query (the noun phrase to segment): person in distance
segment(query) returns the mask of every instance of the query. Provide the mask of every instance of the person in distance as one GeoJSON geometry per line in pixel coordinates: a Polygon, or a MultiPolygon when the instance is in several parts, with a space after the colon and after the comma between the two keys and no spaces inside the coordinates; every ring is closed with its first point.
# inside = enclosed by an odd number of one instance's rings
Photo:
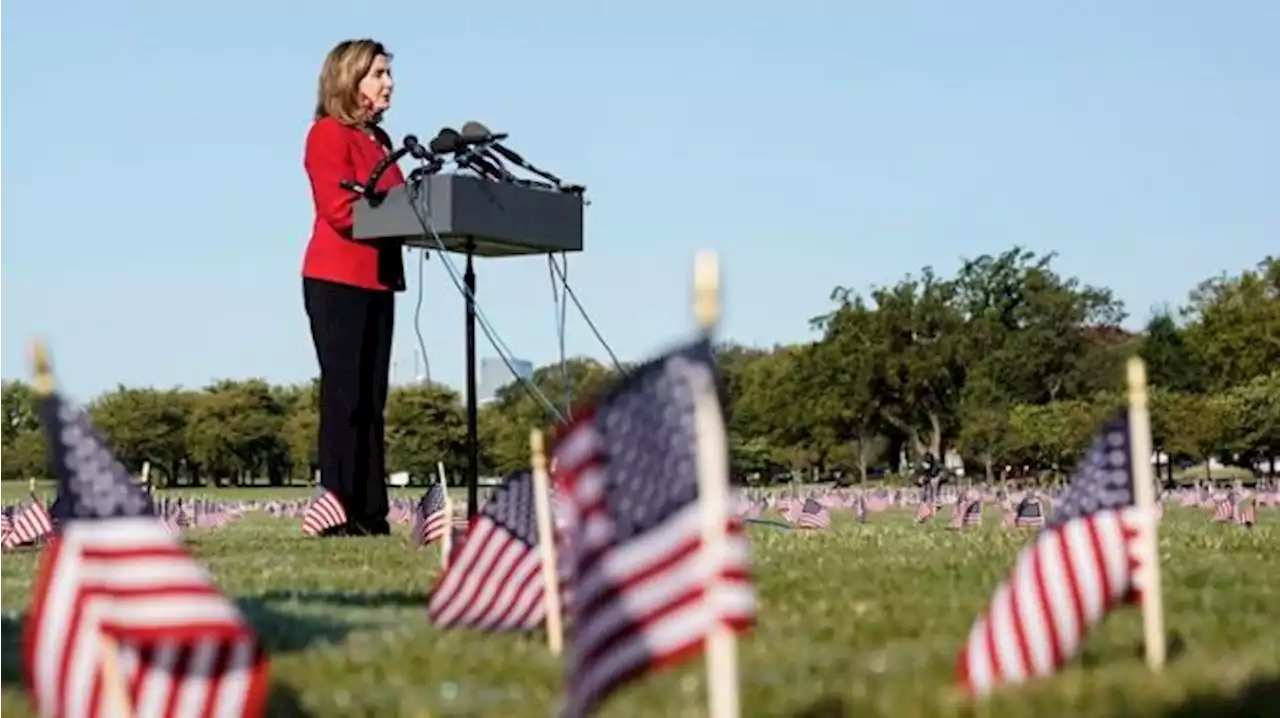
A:
{"type": "MultiPolygon", "coordinates": [[[[405,287],[401,244],[355,241],[352,236],[355,193],[340,186],[343,179],[363,184],[377,163],[391,151],[392,141],[379,125],[392,103],[391,53],[380,43],[370,39],[343,40],[329,52],[321,68],[313,123],[305,141],[304,164],[314,197],[315,220],[302,265],[304,303],[320,368],[319,457],[321,485],[342,503],[348,523],[326,531],[326,535],[389,534],[385,457],[385,408],[388,391],[396,293],[405,287]]],[[[392,165],[376,187],[383,191],[405,182],[399,168],[392,165]]]]}

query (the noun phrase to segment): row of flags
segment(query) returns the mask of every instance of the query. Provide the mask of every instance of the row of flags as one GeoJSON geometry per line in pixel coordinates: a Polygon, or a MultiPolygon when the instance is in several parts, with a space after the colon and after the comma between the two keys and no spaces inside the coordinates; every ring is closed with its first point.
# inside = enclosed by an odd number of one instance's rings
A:
{"type": "MultiPolygon", "coordinates": [[[[566,716],[588,716],[623,683],[704,652],[708,656],[712,718],[738,714],[735,635],[755,621],[755,592],[748,575],[749,549],[742,525],[729,511],[727,444],[719,382],[708,332],[636,370],[555,436],[551,448],[559,528],[550,520],[551,484],[544,466],[510,476],[469,525],[428,598],[428,615],[439,624],[501,630],[551,625],[548,596],[562,597],[565,659],[566,716]]],[[[37,351],[35,388],[59,486],[52,522],[58,528],[45,545],[28,619],[25,661],[31,692],[40,714],[54,716],[258,716],[265,710],[267,660],[258,637],[158,516],[156,504],[111,454],[84,412],[61,401],[42,351],[37,351]]],[[[341,502],[323,493],[303,517],[306,532],[321,533],[346,520],[341,502]]],[[[429,493],[421,504],[424,542],[443,529],[435,529],[429,493]]]]}
{"type": "MultiPolygon", "coordinates": [[[[543,568],[534,471],[510,475],[467,529],[428,598],[428,616],[437,626],[528,631],[548,624],[548,591],[562,595],[566,645],[566,715],[589,715],[622,684],[705,651],[713,634],[748,630],[756,615],[744,522],[727,505],[710,527],[700,487],[710,474],[727,477],[727,449],[709,340],[700,339],[641,367],[556,435],[551,453],[558,466],[550,480],[559,528],[552,539],[558,560],[550,582],[543,568]]],[[[85,417],[50,392],[40,404],[59,481],[59,530],[47,543],[34,589],[24,659],[41,715],[106,715],[111,695],[121,695],[136,715],[261,715],[268,661],[252,629],[175,538],[160,515],[195,516],[202,511],[191,504],[158,505],[109,454],[85,417]]],[[[1106,424],[1072,482],[970,633],[957,662],[960,683],[979,694],[1001,684],[1050,673],[1072,656],[1089,629],[1119,605],[1140,595],[1144,555],[1138,548],[1148,515],[1135,506],[1128,420],[1123,416],[1106,424]]],[[[830,511],[816,498],[787,503],[787,516],[796,526],[825,527],[830,511]]],[[[419,504],[426,519],[425,543],[444,534],[444,488],[434,488],[419,504]]],[[[956,515],[972,516],[967,501],[956,515]]]]}
{"type": "MultiPolygon", "coordinates": [[[[426,616],[440,627],[512,632],[546,629],[553,653],[564,646],[565,717],[590,716],[621,687],[654,671],[699,657],[706,659],[709,716],[731,718],[739,714],[736,636],[755,624],[756,604],[746,520],[728,493],[729,464],[723,402],[704,306],[703,334],[641,366],[555,431],[546,457],[534,440],[529,470],[509,475],[456,539],[446,487],[432,488],[413,509],[414,536],[453,544],[426,600],[426,616]]],[[[269,661],[254,631],[177,539],[151,495],[135,484],[80,412],[54,393],[46,362],[38,360],[36,390],[60,490],[51,521],[58,529],[45,546],[25,628],[24,665],[36,706],[46,716],[263,716],[269,661]]],[[[1150,454],[1144,380],[1130,391],[1142,399],[1103,426],[1065,492],[1056,501],[973,626],[956,659],[959,685],[979,696],[1002,685],[1049,674],[1072,658],[1092,627],[1125,601],[1141,600],[1151,663],[1157,669],[1163,660],[1162,615],[1150,468],[1131,456],[1150,454]]],[[[340,500],[323,492],[303,514],[304,532],[318,534],[346,522],[340,500]]],[[[830,525],[830,509],[820,498],[787,501],[783,514],[795,526],[818,531],[830,525]]],[[[968,501],[955,509],[962,526],[972,511],[968,501]]]]}
{"type": "MultiPolygon", "coordinates": [[[[441,578],[430,600],[432,619],[444,627],[465,626],[493,630],[532,629],[546,620],[535,605],[540,592],[567,590],[569,653],[566,671],[570,715],[586,715],[623,682],[702,650],[714,629],[746,630],[754,619],[754,595],[748,578],[747,543],[739,522],[726,515],[724,560],[701,566],[697,473],[700,435],[689,436],[689,407],[662,409],[661,387],[672,383],[670,366],[702,366],[708,376],[713,368],[708,347],[700,364],[678,352],[640,369],[634,379],[582,415],[558,439],[552,454],[560,464],[555,485],[566,493],[564,531],[555,541],[562,565],[553,584],[537,571],[535,520],[530,475],[513,476],[467,531],[460,557],[441,578]]],[[[1049,514],[1032,498],[1035,509],[1021,512],[1040,520],[1026,525],[1041,529],[974,626],[957,659],[958,681],[973,693],[984,694],[999,684],[1050,674],[1073,656],[1091,628],[1122,602],[1136,599],[1152,560],[1157,512],[1136,502],[1136,484],[1152,478],[1135,476],[1129,417],[1123,413],[1104,425],[1071,484],[1049,514]]],[[[797,527],[823,528],[830,523],[830,510],[814,497],[784,502],[783,516],[797,527]]],[[[980,500],[955,504],[962,524],[980,515],[980,500]]]]}
{"type": "MultiPolygon", "coordinates": [[[[941,501],[921,500],[902,491],[878,490],[854,493],[844,489],[810,491],[806,496],[788,495],[756,490],[739,493],[734,512],[749,523],[760,522],[770,512],[777,512],[789,527],[816,529],[829,527],[833,510],[852,510],[856,522],[866,523],[870,515],[884,512],[896,507],[915,505],[914,520],[916,524],[924,524],[949,510],[948,529],[973,528],[982,525],[985,506],[992,505],[1000,512],[1002,526],[1009,528],[1043,528],[1054,499],[1033,491],[996,498],[994,494],[972,490],[941,501]]],[[[1280,505],[1270,500],[1269,494],[1261,493],[1240,499],[1234,493],[1228,496],[1214,497],[1203,504],[1211,521],[1237,524],[1248,527],[1256,523],[1258,506],[1280,505]]],[[[1203,505],[1169,492],[1153,505],[1160,516],[1166,504],[1196,507],[1203,505]]]]}

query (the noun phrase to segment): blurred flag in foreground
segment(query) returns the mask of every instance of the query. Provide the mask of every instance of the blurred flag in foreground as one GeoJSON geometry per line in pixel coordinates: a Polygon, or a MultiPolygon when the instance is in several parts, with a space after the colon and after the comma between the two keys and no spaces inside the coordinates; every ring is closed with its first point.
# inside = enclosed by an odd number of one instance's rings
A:
{"type": "Polygon", "coordinates": [[[722,555],[706,556],[702,538],[703,513],[699,501],[699,473],[708,454],[727,475],[727,451],[722,406],[711,346],[705,337],[641,366],[595,404],[580,411],[558,437],[552,451],[566,511],[564,547],[569,581],[566,679],[569,716],[588,715],[618,687],[646,673],[699,654],[710,631],[720,625],[742,631],[755,621],[755,595],[748,577],[749,551],[738,520],[727,517],[727,545],[722,555]]]}
{"type": "Polygon", "coordinates": [[[23,658],[34,701],[41,715],[68,718],[125,714],[179,718],[262,715],[267,694],[267,661],[256,636],[232,603],[218,592],[201,566],[184,551],[154,513],[151,498],[138,487],[96,434],[83,411],[69,406],[52,390],[52,378],[46,376],[40,414],[59,484],[59,531],[42,556],[27,622],[23,658]]]}
{"type": "Polygon", "coordinates": [[[1142,516],[1134,505],[1134,480],[1130,449],[1132,439],[1127,414],[1122,414],[1103,425],[1044,529],[1019,556],[1010,576],[999,586],[985,613],[977,621],[958,657],[958,681],[973,694],[985,694],[998,685],[1051,674],[1073,656],[1091,629],[1122,601],[1137,599],[1142,516]]]}

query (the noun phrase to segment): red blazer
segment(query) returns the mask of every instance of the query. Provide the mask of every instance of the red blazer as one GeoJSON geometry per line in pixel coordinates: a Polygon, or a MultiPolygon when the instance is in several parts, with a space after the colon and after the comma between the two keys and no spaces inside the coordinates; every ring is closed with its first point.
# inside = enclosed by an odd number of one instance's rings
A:
{"type": "MultiPolygon", "coordinates": [[[[308,133],[305,146],[304,165],[311,185],[315,206],[315,218],[311,237],[305,252],[302,270],[303,277],[334,282],[373,290],[402,291],[405,285],[401,243],[397,242],[367,242],[352,240],[354,193],[340,186],[340,181],[346,179],[363,184],[374,167],[386,154],[392,141],[378,128],[376,139],[355,128],[344,125],[333,118],[326,117],[316,121],[308,133]]],[[[382,176],[377,188],[383,191],[405,182],[399,167],[392,165],[382,176]]]]}

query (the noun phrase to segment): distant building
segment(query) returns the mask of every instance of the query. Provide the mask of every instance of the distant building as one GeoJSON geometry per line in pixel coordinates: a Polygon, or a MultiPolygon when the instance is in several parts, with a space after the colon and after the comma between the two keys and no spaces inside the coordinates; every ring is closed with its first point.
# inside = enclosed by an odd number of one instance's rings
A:
{"type": "Polygon", "coordinates": [[[483,405],[494,400],[499,389],[518,379],[531,379],[535,368],[531,362],[521,359],[514,358],[510,359],[511,368],[500,357],[487,357],[480,360],[477,394],[478,403],[483,405]],[[511,369],[515,369],[514,375],[511,369]]]}

